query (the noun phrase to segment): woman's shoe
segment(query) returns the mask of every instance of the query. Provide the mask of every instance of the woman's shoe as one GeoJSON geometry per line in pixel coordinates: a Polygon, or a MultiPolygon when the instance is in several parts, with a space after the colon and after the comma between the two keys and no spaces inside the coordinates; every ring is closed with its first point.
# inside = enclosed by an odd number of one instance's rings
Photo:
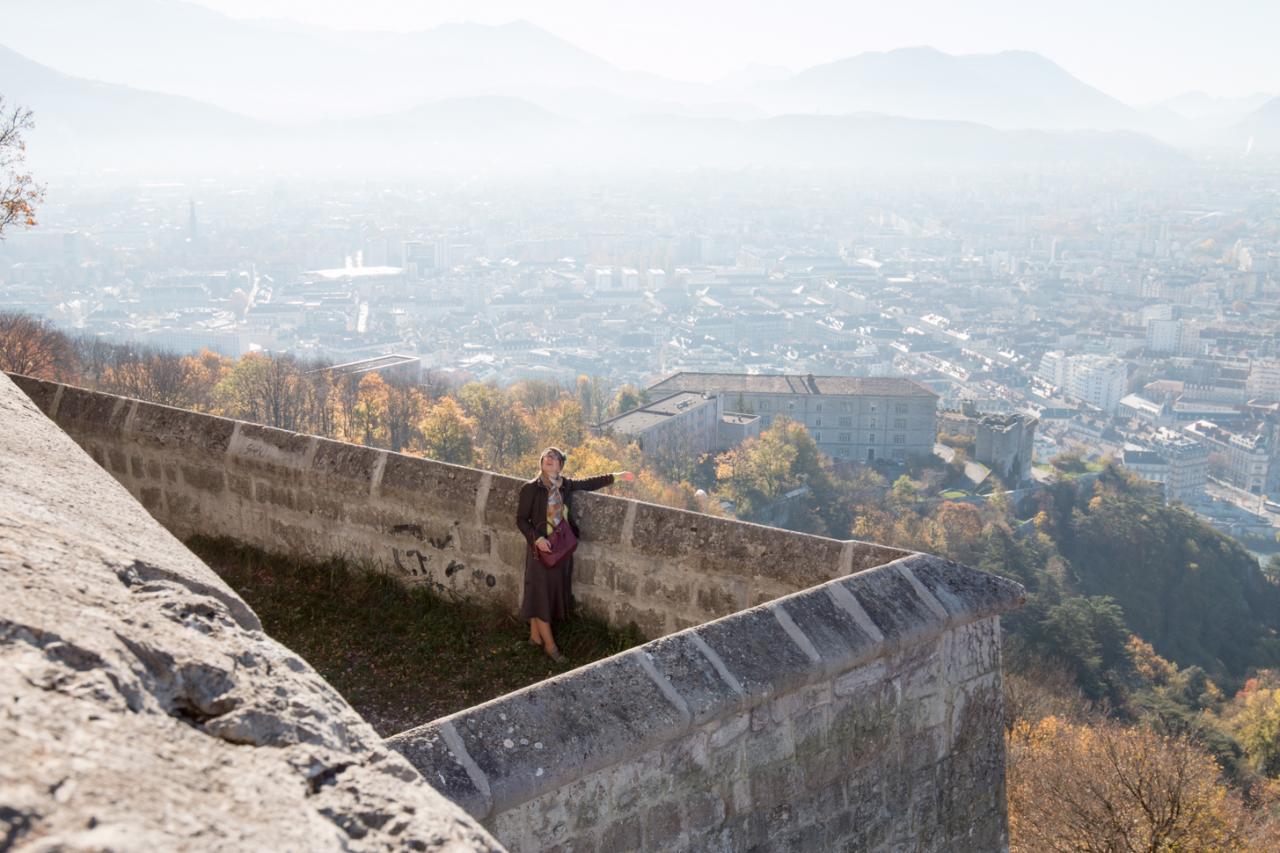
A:
{"type": "Polygon", "coordinates": [[[568,659],[559,651],[558,647],[550,650],[546,650],[546,654],[556,663],[563,663],[568,659]]]}

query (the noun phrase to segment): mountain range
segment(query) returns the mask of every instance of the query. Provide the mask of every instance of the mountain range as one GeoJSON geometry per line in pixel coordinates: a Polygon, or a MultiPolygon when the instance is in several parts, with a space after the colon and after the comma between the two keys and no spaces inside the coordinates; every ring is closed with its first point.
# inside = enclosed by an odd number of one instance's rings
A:
{"type": "Polygon", "coordinates": [[[1235,151],[1271,151],[1277,138],[1276,103],[1185,101],[1133,108],[1084,83],[1043,56],[1025,51],[958,57],[925,47],[866,53],[797,72],[760,65],[713,85],[691,84],[618,67],[525,21],[502,25],[450,24],[415,33],[341,33],[282,22],[236,20],[181,0],[44,0],[40,3],[0,0],[8,49],[0,47],[0,93],[35,109],[39,126],[32,138],[58,167],[78,168],[239,164],[360,164],[375,156],[390,169],[499,159],[510,168],[544,165],[797,165],[976,166],[1002,163],[1163,163],[1180,158],[1173,146],[1212,145],[1235,151]]]}

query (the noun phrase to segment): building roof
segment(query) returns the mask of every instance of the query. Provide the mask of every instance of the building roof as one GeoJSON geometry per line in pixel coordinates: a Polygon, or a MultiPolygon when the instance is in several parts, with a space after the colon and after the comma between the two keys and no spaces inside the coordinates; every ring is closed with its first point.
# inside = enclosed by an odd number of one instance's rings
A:
{"type": "Polygon", "coordinates": [[[1127,466],[1140,465],[1167,465],[1168,461],[1162,456],[1154,451],[1146,450],[1136,450],[1126,448],[1123,452],[1123,464],[1127,466]]]}
{"type": "Polygon", "coordinates": [[[677,392],[657,399],[646,405],[621,414],[602,422],[599,427],[612,429],[618,432],[630,434],[637,434],[676,415],[705,404],[712,403],[712,399],[701,393],[687,392],[677,392]]]}
{"type": "Polygon", "coordinates": [[[650,391],[665,393],[688,391],[703,393],[753,393],[795,395],[834,395],[895,396],[937,399],[938,395],[920,382],[911,379],[895,377],[855,377],[778,374],[772,375],[760,374],[679,372],[648,387],[650,391]]]}

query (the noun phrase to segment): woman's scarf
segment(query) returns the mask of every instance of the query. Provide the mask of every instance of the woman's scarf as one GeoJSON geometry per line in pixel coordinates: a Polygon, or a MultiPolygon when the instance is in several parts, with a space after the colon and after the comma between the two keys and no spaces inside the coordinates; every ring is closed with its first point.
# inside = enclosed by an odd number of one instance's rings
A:
{"type": "Polygon", "coordinates": [[[548,490],[547,511],[547,519],[548,531],[553,530],[561,521],[563,517],[564,502],[561,490],[563,479],[558,476],[554,481],[548,480],[544,475],[540,478],[543,486],[548,490]]]}

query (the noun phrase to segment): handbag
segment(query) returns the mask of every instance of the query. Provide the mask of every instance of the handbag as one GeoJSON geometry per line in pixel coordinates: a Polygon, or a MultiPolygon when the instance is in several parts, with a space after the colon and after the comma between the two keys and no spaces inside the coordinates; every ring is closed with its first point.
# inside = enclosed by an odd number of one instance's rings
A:
{"type": "Polygon", "coordinates": [[[550,548],[545,552],[532,545],[535,554],[544,567],[551,569],[556,567],[564,560],[573,553],[578,544],[578,539],[567,520],[558,524],[550,535],[546,537],[550,548]]]}

